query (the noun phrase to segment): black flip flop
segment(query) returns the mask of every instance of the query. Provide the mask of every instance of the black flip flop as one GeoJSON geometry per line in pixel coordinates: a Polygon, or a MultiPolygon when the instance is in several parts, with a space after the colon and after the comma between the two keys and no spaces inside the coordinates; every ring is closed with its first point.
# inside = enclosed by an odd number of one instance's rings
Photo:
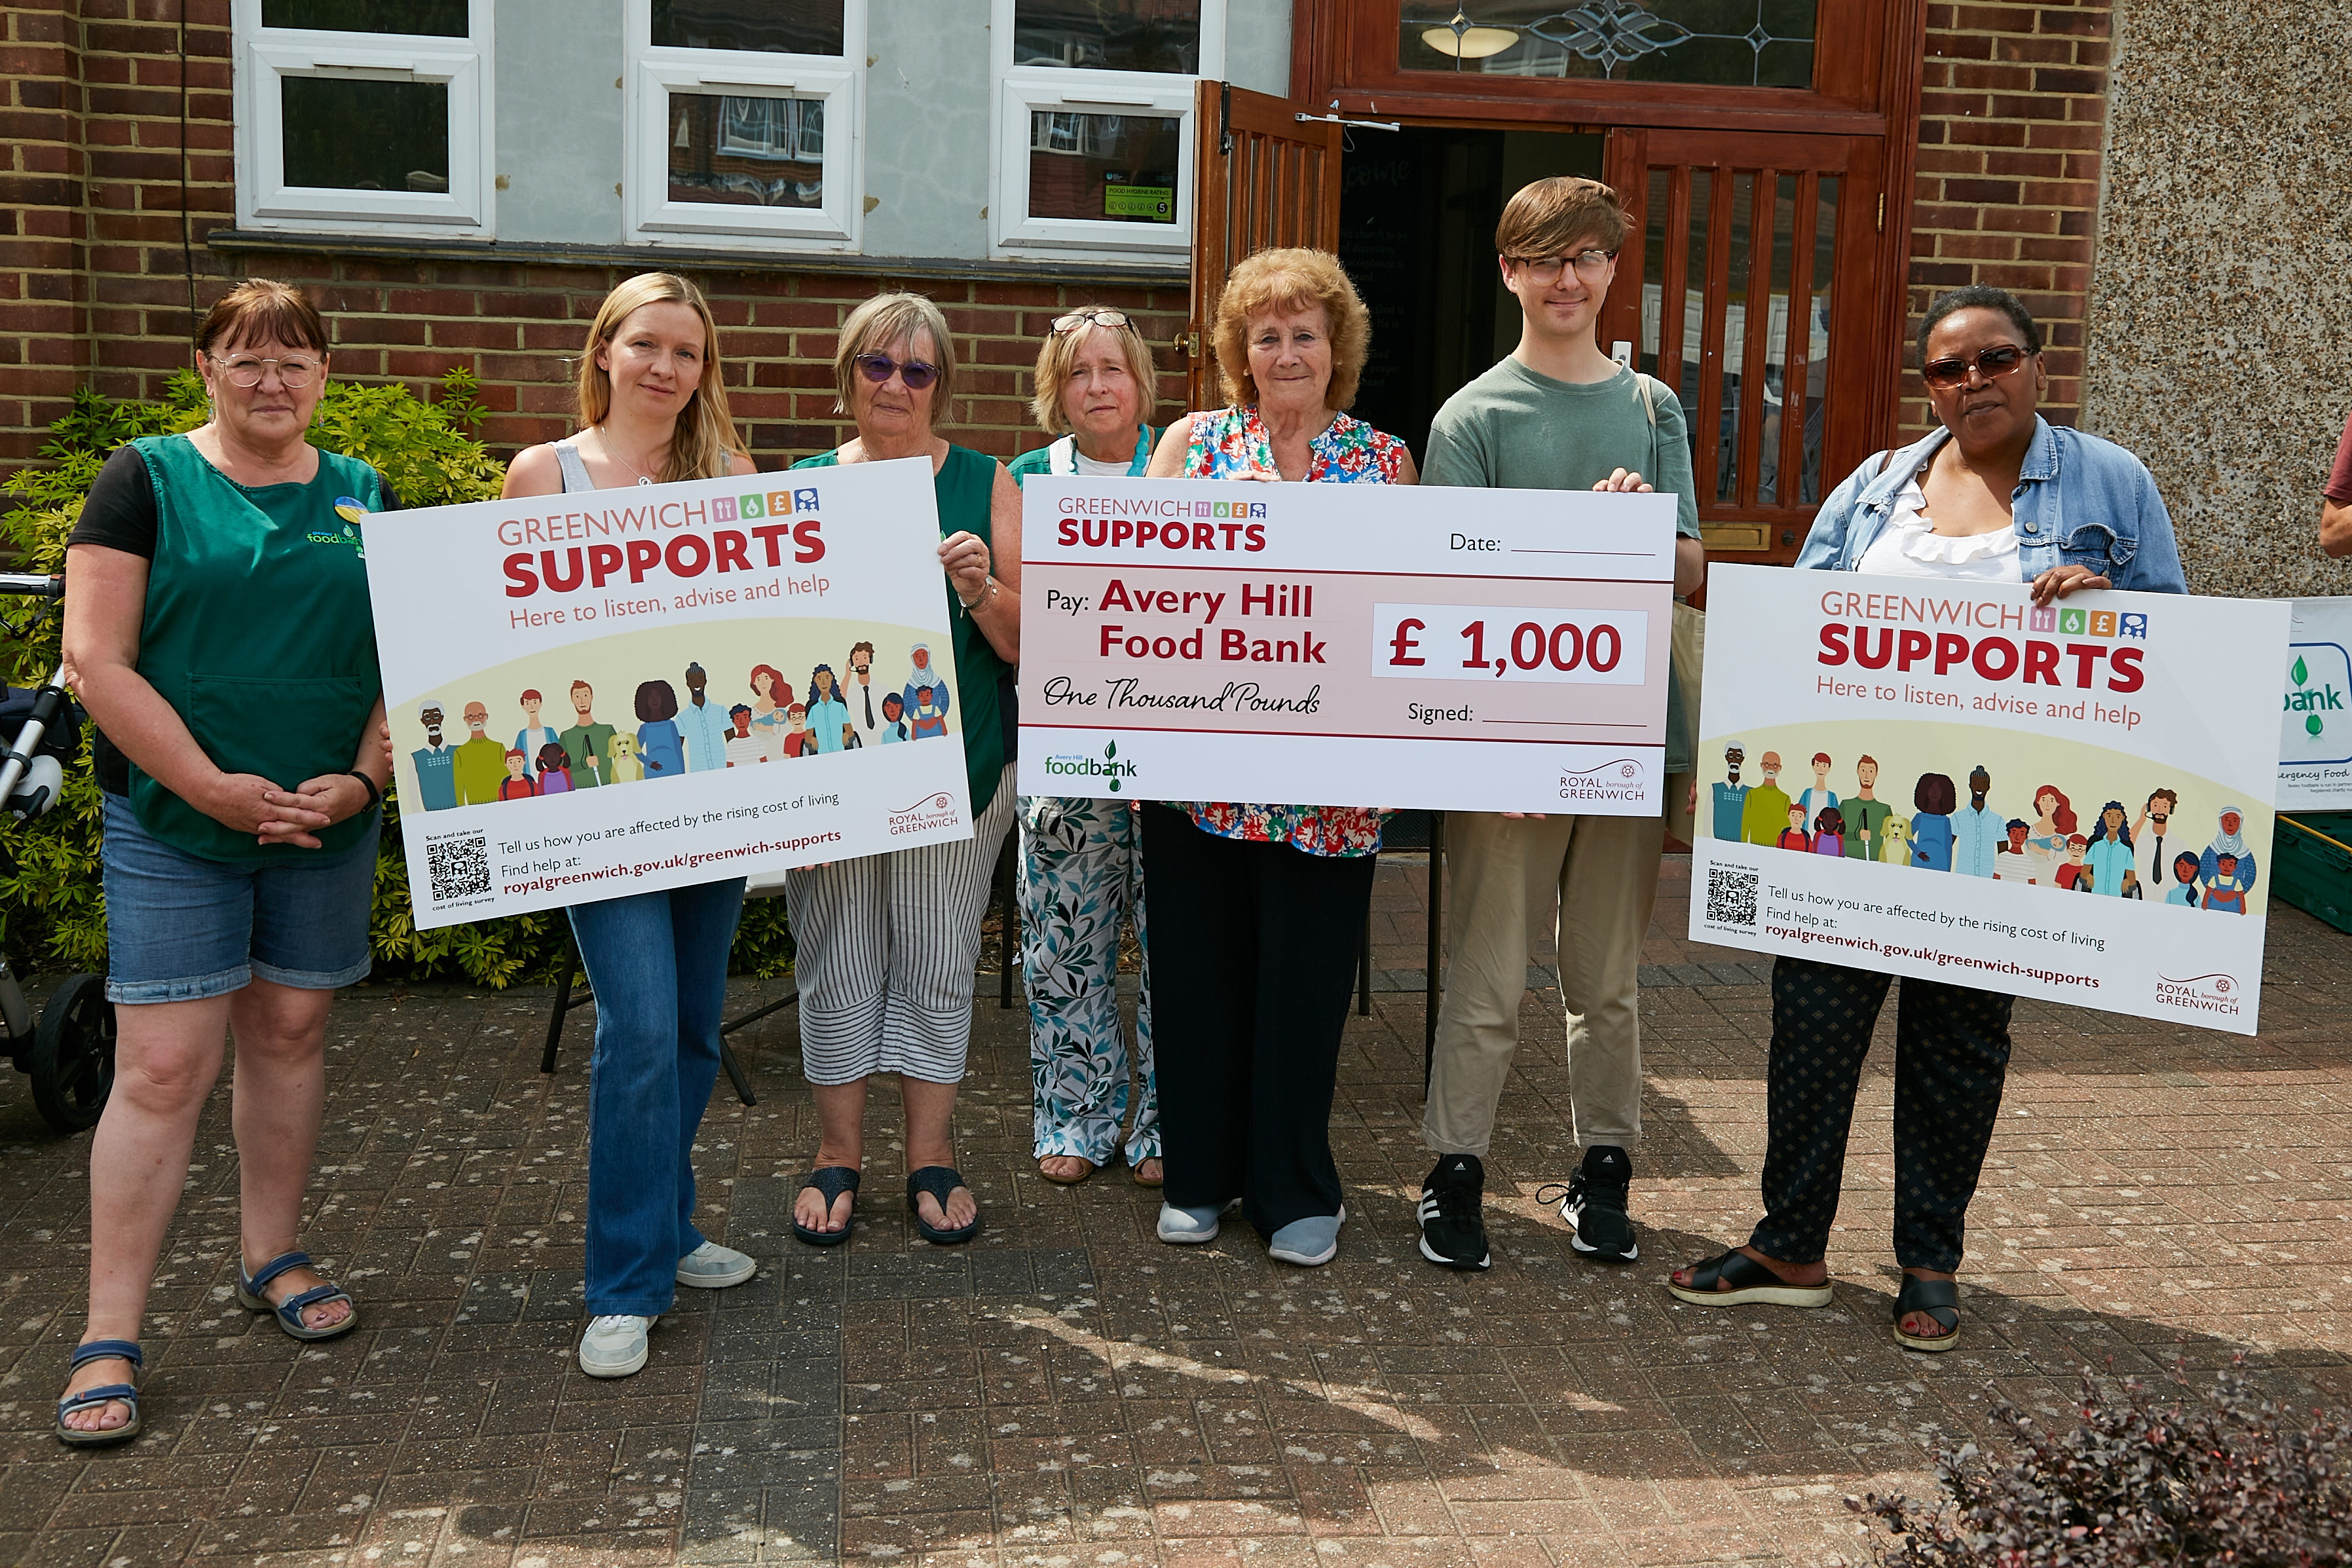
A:
{"type": "MultiPolygon", "coordinates": [[[[824,1198],[828,1216],[839,1195],[845,1193],[855,1194],[860,1184],[861,1173],[857,1168],[835,1166],[814,1169],[804,1180],[802,1191],[815,1190],[824,1198]]],[[[848,1240],[856,1226],[856,1208],[853,1203],[853,1208],[842,1229],[835,1233],[805,1227],[795,1218],[793,1226],[795,1237],[805,1244],[822,1247],[837,1246],[848,1240]]]]}
{"type": "Polygon", "coordinates": [[[919,1212],[919,1196],[928,1192],[938,1203],[944,1216],[949,1196],[956,1187],[969,1185],[953,1167],[933,1165],[916,1170],[908,1175],[908,1205],[919,1233],[926,1241],[938,1246],[958,1245],[971,1240],[980,1230],[980,1219],[977,1212],[971,1222],[961,1228],[944,1229],[932,1226],[923,1220],[919,1212]]]}
{"type": "Polygon", "coordinates": [[[1831,1304],[1833,1289],[1827,1282],[1818,1286],[1795,1286],[1786,1283],[1776,1273],[1734,1248],[1692,1267],[1690,1286],[1676,1285],[1669,1277],[1665,1286],[1677,1300],[1704,1306],[1727,1306],[1755,1303],[1814,1309],[1831,1304]],[[1718,1283],[1731,1287],[1727,1289],[1717,1289],[1718,1283]]]}
{"type": "Polygon", "coordinates": [[[1895,1341],[1905,1348],[1926,1352],[1942,1352],[1955,1348],[1959,1337],[1958,1294],[1955,1281],[1923,1279],[1906,1274],[1892,1308],[1895,1341]],[[1926,1313],[1948,1331],[1933,1337],[1906,1334],[1901,1326],[1904,1317],[1915,1311],[1926,1313]]]}

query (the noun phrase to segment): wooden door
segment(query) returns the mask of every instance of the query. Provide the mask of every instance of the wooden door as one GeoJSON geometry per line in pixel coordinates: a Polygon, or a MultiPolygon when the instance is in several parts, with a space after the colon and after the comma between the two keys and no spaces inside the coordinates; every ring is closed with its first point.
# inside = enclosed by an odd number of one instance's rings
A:
{"type": "Polygon", "coordinates": [[[1190,322],[1186,341],[1188,411],[1221,405],[1210,335],[1217,300],[1233,266],[1257,250],[1292,246],[1336,250],[1339,236],[1341,125],[1318,115],[1311,106],[1204,79],[1197,86],[1195,178],[1190,322]]]}
{"type": "Polygon", "coordinates": [[[1677,391],[1691,435],[1699,518],[1711,558],[1782,563],[1793,559],[1822,497],[1879,444],[1874,434],[1892,425],[1890,396],[1902,351],[1885,331],[1879,241],[1885,216],[1882,141],[1868,137],[1627,129],[1610,132],[1608,178],[1635,218],[1601,323],[1602,345],[1631,344],[1636,365],[1677,391]]]}

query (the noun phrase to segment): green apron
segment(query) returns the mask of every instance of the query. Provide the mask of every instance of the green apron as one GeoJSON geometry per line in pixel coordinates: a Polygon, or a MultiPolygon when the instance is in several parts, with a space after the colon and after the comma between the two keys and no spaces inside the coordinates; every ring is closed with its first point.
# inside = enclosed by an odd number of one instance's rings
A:
{"type": "MultiPolygon", "coordinates": [[[[153,484],[157,519],[155,553],[150,566],[137,669],[177,712],[201,748],[224,773],[258,774],[290,791],[307,779],[351,770],[382,689],[364,560],[356,517],[383,509],[379,476],[368,464],[322,450],[313,480],[247,489],[219,473],[184,436],[142,437],[134,443],[153,484]]],[[[263,846],[185,803],[133,764],[130,799],[142,826],[156,838],[195,857],[233,865],[257,866],[320,852],[286,845],[263,846]]],[[[371,810],[316,832],[325,852],[349,848],[366,834],[376,815],[371,810]]]]}
{"type": "MultiPolygon", "coordinates": [[[[957,599],[943,575],[942,588],[948,596],[954,671],[954,699],[961,708],[972,816],[977,819],[994,796],[1006,759],[999,702],[999,682],[1012,672],[957,599]]],[[[977,452],[950,445],[946,460],[933,478],[940,539],[959,531],[971,532],[993,550],[991,530],[995,460],[977,452]]],[[[838,466],[837,453],[829,451],[794,464],[796,468],[838,466]]]]}

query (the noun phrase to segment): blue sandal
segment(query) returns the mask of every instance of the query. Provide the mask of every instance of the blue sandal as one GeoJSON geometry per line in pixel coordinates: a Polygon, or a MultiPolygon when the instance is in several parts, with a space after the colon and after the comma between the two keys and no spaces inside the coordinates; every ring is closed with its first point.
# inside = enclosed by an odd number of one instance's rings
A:
{"type": "Polygon", "coordinates": [[[273,1312],[282,1331],[298,1341],[315,1342],[337,1338],[358,1326],[356,1303],[340,1285],[323,1284],[298,1293],[277,1304],[261,1295],[266,1285],[291,1269],[312,1266],[309,1254],[293,1250],[272,1260],[252,1277],[244,1276],[240,1258],[236,1300],[245,1310],[273,1312]],[[324,1328],[312,1328],[304,1323],[300,1313],[309,1307],[338,1300],[350,1304],[352,1310],[341,1321],[324,1328]]]}
{"type": "Polygon", "coordinates": [[[954,1246],[971,1240],[982,1227],[977,1213],[970,1223],[958,1228],[935,1227],[922,1219],[919,1205],[919,1194],[928,1194],[938,1203],[944,1217],[949,1196],[957,1188],[968,1185],[953,1167],[933,1165],[910,1173],[908,1178],[908,1209],[914,1217],[915,1227],[923,1239],[935,1246],[954,1246]]]}
{"type": "MultiPolygon", "coordinates": [[[[56,1436],[67,1446],[84,1447],[110,1447],[128,1441],[139,1435],[141,1425],[136,1385],[126,1383],[96,1386],[59,1398],[57,1410],[56,1436]],[[118,1400],[129,1407],[129,1418],[119,1427],[79,1431],[64,1424],[68,1415],[118,1400]]],[[[98,1340],[77,1346],[69,1360],[69,1373],[92,1361],[112,1358],[125,1359],[136,1372],[143,1366],[143,1355],[137,1342],[117,1340],[98,1340]]]]}

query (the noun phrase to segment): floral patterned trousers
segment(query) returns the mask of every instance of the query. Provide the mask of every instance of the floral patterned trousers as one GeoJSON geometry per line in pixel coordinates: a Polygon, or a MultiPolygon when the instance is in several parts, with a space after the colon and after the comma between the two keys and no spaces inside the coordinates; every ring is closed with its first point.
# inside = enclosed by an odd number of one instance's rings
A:
{"type": "Polygon", "coordinates": [[[1150,986],[1139,826],[1126,801],[1038,796],[1021,800],[1023,963],[1029,1002],[1035,1155],[1076,1155],[1103,1167],[1121,1150],[1120,1130],[1130,1102],[1129,1055],[1123,1037],[1118,994],[1118,933],[1122,917],[1130,917],[1145,953],[1133,1064],[1139,1089],[1124,1149],[1129,1165],[1161,1154],[1159,1108],[1152,1058],[1150,986]]]}

